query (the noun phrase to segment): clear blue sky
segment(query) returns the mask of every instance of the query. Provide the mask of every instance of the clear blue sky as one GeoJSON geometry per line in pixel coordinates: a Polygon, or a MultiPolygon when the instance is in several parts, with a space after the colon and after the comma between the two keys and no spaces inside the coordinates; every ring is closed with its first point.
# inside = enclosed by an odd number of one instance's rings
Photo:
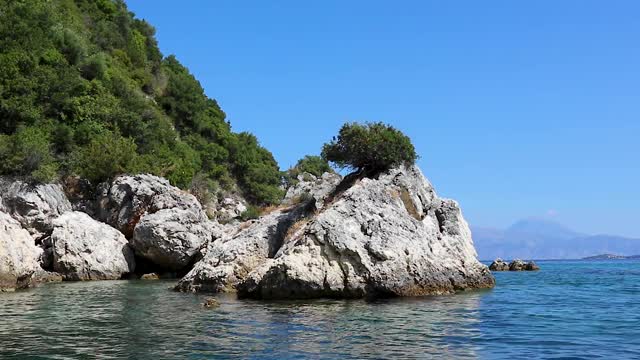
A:
{"type": "Polygon", "coordinates": [[[218,100],[236,131],[251,130],[274,155],[284,169],[306,154],[316,154],[345,121],[385,121],[401,129],[412,138],[421,156],[419,164],[441,195],[459,200],[469,223],[478,226],[504,227],[516,220],[531,216],[549,216],[579,231],[640,237],[640,20],[640,1],[547,0],[543,1],[212,1],[128,0],[132,12],[154,24],[163,54],[174,54],[198,77],[209,96],[218,100]]]}

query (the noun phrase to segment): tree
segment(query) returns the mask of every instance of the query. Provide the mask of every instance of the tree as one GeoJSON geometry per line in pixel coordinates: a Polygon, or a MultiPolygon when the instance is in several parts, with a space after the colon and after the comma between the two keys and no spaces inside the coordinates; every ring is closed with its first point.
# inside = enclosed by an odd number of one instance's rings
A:
{"type": "Polygon", "coordinates": [[[296,176],[303,173],[308,173],[318,177],[327,172],[333,173],[334,171],[329,164],[328,161],[319,156],[307,155],[301,159],[297,162],[296,166],[289,170],[292,176],[296,176]]]}
{"type": "Polygon", "coordinates": [[[381,172],[400,165],[413,165],[418,157],[410,139],[400,131],[389,125],[379,122],[366,124],[350,123],[345,124],[340,130],[338,136],[333,138],[331,142],[324,144],[321,158],[334,164],[340,168],[347,168],[372,174],[381,172]]]}

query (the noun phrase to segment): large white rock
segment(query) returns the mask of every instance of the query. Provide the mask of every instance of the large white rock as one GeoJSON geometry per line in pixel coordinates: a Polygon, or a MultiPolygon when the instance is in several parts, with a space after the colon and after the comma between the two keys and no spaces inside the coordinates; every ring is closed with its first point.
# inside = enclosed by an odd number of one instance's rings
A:
{"type": "Polygon", "coordinates": [[[289,228],[296,220],[304,215],[304,209],[294,209],[290,211],[277,210],[258,219],[227,228],[223,235],[210,244],[203,259],[196,263],[192,270],[180,281],[176,288],[180,291],[195,292],[201,291],[208,292],[234,292],[238,284],[245,280],[249,273],[275,255],[282,244],[289,228]]]}
{"type": "Polygon", "coordinates": [[[52,221],[62,214],[72,209],[70,203],[66,197],[61,186],[57,184],[32,184],[20,180],[9,178],[0,178],[0,211],[4,211],[19,222],[23,228],[27,229],[34,238],[41,238],[52,231],[52,221]]]}
{"type": "Polygon", "coordinates": [[[4,212],[0,212],[0,292],[7,291],[29,287],[39,282],[56,280],[55,275],[46,272],[39,266],[39,259],[42,254],[42,249],[36,246],[33,239],[27,230],[23,229],[17,221],[4,212]]]}
{"type": "Polygon", "coordinates": [[[208,219],[200,204],[194,196],[171,185],[167,179],[151,175],[142,174],[133,176],[125,175],[117,177],[100,197],[97,212],[97,218],[111,225],[122,232],[128,239],[132,236],[136,226],[143,216],[148,213],[154,213],[164,209],[171,209],[175,208],[190,211],[193,216],[203,221],[207,221],[208,219]]]}
{"type": "Polygon", "coordinates": [[[67,212],[52,222],[54,227],[50,240],[53,251],[53,270],[63,275],[66,280],[109,280],[120,279],[123,275],[133,272],[135,268],[135,262],[133,253],[124,235],[117,230],[103,223],[98,222],[85,213],[79,212],[67,212]]]}
{"type": "Polygon", "coordinates": [[[166,271],[181,270],[192,263],[201,249],[211,240],[214,224],[210,222],[201,205],[194,196],[169,184],[168,180],[155,176],[142,174],[133,176],[119,176],[101,197],[97,217],[123,232],[129,241],[136,255],[146,258],[166,271]]]}
{"type": "Polygon", "coordinates": [[[157,265],[167,270],[180,270],[188,266],[200,251],[211,239],[213,235],[213,223],[205,220],[192,211],[176,208],[159,210],[153,213],[145,214],[135,228],[133,236],[130,242],[136,254],[148,259],[157,265]]]}
{"type": "Polygon", "coordinates": [[[238,288],[241,296],[257,298],[288,298],[410,296],[452,293],[459,290],[492,287],[494,280],[488,268],[477,260],[469,228],[456,202],[437,197],[431,185],[416,167],[394,169],[374,179],[365,178],[357,180],[353,185],[326,205],[313,220],[295,232],[281,248],[276,255],[251,273],[238,288]]]}

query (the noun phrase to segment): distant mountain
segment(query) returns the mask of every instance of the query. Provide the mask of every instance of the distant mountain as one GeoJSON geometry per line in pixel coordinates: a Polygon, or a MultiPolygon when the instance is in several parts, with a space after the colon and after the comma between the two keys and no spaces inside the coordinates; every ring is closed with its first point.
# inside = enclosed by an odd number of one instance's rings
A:
{"type": "Polygon", "coordinates": [[[505,230],[492,228],[472,228],[474,242],[480,259],[491,260],[499,257],[505,259],[521,258],[526,259],[578,259],[601,254],[614,254],[631,255],[640,254],[640,239],[634,239],[610,235],[587,235],[572,230],[558,223],[544,219],[532,218],[519,221],[505,230]]]}
{"type": "Polygon", "coordinates": [[[603,255],[599,255],[587,257],[583,258],[583,260],[625,260],[636,259],[640,259],[640,255],[626,256],[611,254],[601,254],[603,255]]]}

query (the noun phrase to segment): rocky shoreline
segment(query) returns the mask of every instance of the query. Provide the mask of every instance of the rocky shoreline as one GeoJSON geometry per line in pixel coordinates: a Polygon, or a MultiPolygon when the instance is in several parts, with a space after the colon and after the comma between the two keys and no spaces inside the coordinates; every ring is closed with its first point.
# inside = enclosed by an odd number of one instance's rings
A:
{"type": "Polygon", "coordinates": [[[165,179],[150,175],[123,175],[89,193],[78,179],[60,184],[32,184],[18,179],[0,178],[0,291],[19,289],[50,281],[76,281],[133,278],[156,278],[168,273],[181,278],[176,286],[177,291],[214,293],[232,292],[244,297],[260,299],[349,298],[447,294],[469,289],[494,287],[495,281],[488,268],[477,260],[469,229],[456,202],[437,197],[433,188],[417,167],[400,167],[371,178],[356,174],[345,178],[329,173],[317,178],[306,173],[289,189],[281,205],[263,213],[258,219],[241,222],[240,213],[247,207],[243,202],[226,199],[215,204],[201,204],[194,196],[171,185],[165,179]]]}

